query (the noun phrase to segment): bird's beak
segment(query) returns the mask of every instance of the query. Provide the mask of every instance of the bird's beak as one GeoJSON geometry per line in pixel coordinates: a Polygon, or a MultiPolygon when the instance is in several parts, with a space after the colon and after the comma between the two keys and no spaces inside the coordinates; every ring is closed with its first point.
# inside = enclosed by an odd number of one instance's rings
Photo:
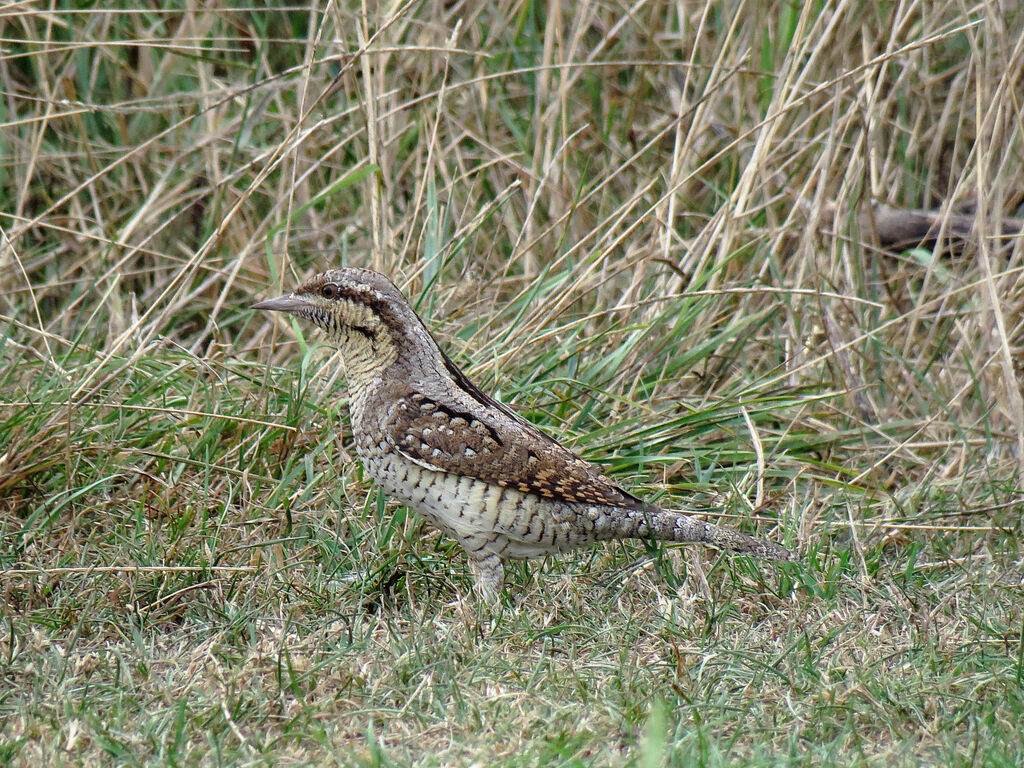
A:
{"type": "Polygon", "coordinates": [[[294,313],[310,307],[310,303],[303,298],[290,294],[262,301],[256,303],[250,306],[254,309],[294,313]]]}

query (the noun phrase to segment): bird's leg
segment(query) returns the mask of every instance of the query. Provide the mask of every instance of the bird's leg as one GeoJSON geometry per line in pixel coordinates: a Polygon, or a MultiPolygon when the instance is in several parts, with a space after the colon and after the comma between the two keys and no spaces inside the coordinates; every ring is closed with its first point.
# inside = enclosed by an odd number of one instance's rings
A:
{"type": "Polygon", "coordinates": [[[474,578],[474,589],[487,603],[496,603],[500,601],[503,586],[504,572],[501,558],[496,553],[484,551],[478,554],[470,554],[469,561],[471,572],[474,578]]]}

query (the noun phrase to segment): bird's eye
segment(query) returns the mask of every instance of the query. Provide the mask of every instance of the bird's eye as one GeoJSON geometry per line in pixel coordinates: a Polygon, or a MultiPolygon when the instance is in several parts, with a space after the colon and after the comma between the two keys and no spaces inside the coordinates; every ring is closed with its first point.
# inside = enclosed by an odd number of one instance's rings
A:
{"type": "Polygon", "coordinates": [[[341,291],[338,285],[331,283],[327,283],[321,287],[320,292],[322,297],[329,300],[334,300],[340,297],[341,291]]]}

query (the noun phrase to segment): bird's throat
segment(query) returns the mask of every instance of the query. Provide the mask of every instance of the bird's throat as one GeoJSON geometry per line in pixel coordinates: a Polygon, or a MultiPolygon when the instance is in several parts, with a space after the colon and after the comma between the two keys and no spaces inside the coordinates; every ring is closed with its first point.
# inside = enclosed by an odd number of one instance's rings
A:
{"type": "Polygon", "coordinates": [[[387,368],[393,364],[397,358],[397,350],[390,335],[383,328],[377,328],[373,334],[365,329],[354,327],[345,327],[330,339],[339,349],[341,353],[346,379],[353,392],[365,390],[373,386],[374,380],[382,377],[387,368]]]}

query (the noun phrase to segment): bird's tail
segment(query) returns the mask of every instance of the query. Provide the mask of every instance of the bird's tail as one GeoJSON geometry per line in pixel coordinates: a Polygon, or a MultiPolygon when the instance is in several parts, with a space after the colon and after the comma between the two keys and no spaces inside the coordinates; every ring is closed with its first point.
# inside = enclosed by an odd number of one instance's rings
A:
{"type": "Polygon", "coordinates": [[[699,520],[684,513],[664,510],[652,505],[646,505],[643,509],[633,510],[618,521],[617,537],[649,539],[673,542],[700,542],[720,548],[768,560],[790,561],[795,559],[793,553],[780,545],[748,535],[734,529],[699,520]]]}

